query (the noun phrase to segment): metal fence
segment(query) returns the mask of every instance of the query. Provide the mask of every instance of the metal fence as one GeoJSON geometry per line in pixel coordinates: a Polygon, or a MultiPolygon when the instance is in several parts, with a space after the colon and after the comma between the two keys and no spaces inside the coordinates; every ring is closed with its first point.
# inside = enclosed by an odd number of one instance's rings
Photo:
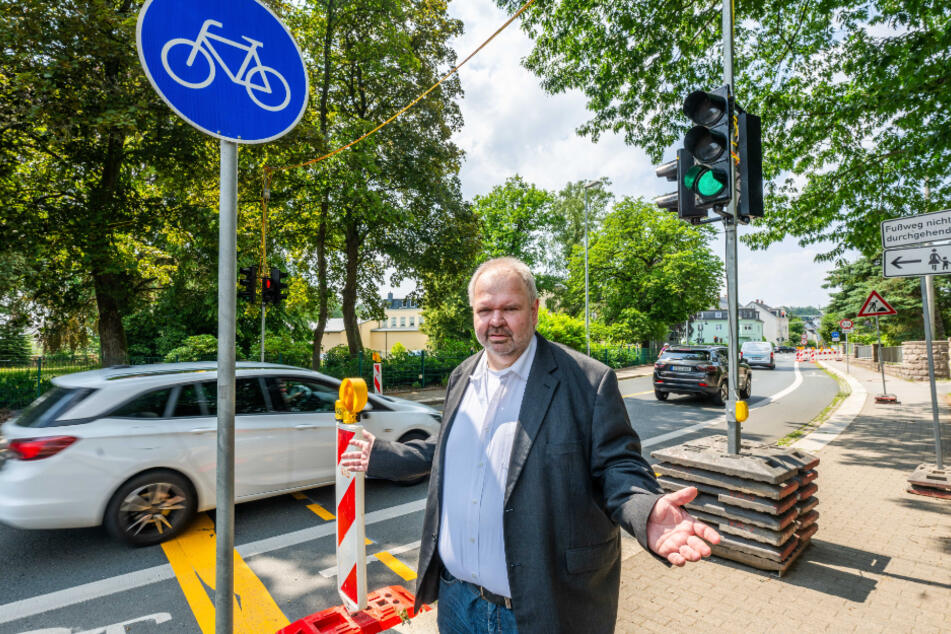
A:
{"type": "Polygon", "coordinates": [[[902,346],[895,346],[893,347],[885,347],[881,348],[881,357],[884,363],[892,363],[899,364],[903,362],[902,346]]]}
{"type": "MultiPolygon", "coordinates": [[[[26,362],[0,362],[0,407],[15,410],[23,408],[51,387],[51,378],[65,374],[101,368],[98,357],[89,356],[57,357],[36,357],[26,362]]],[[[392,355],[381,357],[384,392],[403,391],[445,385],[451,372],[475,350],[463,351],[447,353],[425,351],[392,355]]],[[[615,346],[593,346],[591,356],[613,368],[617,368],[654,363],[658,354],[658,348],[629,345],[615,346]]],[[[372,387],[373,360],[369,352],[362,352],[352,359],[346,354],[327,354],[318,371],[338,378],[362,376],[372,387]]],[[[266,356],[267,362],[310,368],[309,360],[301,358],[289,358],[280,354],[266,356]]],[[[164,357],[136,357],[129,360],[129,365],[165,362],[164,357]]],[[[208,355],[202,358],[180,359],[176,361],[216,361],[216,355],[208,355]]]]}
{"type": "Polygon", "coordinates": [[[862,359],[867,359],[871,360],[873,357],[873,345],[855,345],[855,357],[862,359]]]}

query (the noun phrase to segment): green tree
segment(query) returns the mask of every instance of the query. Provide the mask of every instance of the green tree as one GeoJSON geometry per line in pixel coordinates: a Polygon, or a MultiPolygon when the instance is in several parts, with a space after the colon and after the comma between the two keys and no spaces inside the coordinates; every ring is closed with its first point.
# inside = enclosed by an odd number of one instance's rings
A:
{"type": "Polygon", "coordinates": [[[126,334],[121,318],[166,280],[176,264],[168,257],[167,245],[182,226],[213,223],[209,209],[201,205],[201,191],[188,187],[213,166],[209,150],[212,145],[181,120],[155,95],[140,67],[135,48],[135,20],[140,4],[131,0],[72,2],[0,0],[0,38],[4,43],[0,58],[0,188],[5,202],[0,214],[6,230],[0,238],[0,252],[23,254],[30,264],[29,295],[42,321],[40,332],[45,344],[54,348],[65,343],[88,341],[88,335],[75,332],[95,317],[104,364],[120,363],[126,360],[126,334]]]}
{"type": "MultiPolygon", "coordinates": [[[[590,280],[589,289],[592,312],[601,323],[609,324],[616,339],[630,342],[664,339],[671,324],[681,323],[692,315],[717,301],[723,269],[722,264],[709,248],[712,232],[708,227],[687,225],[674,216],[641,199],[624,198],[605,217],[600,229],[590,237],[589,258],[590,280]]],[[[567,298],[576,314],[584,309],[584,270],[582,249],[575,247],[571,259],[567,298]]]]}
{"type": "Polygon", "coordinates": [[[495,186],[488,194],[475,196],[473,203],[474,211],[480,221],[484,260],[502,256],[517,257],[536,273],[537,282],[540,288],[547,290],[548,286],[543,275],[537,275],[549,261],[545,249],[545,236],[553,227],[552,207],[555,199],[551,193],[525,181],[519,175],[507,178],[504,184],[495,186]]]}
{"type": "MultiPolygon", "coordinates": [[[[949,11],[946,2],[902,2],[886,0],[789,3],[783,0],[736,3],[735,69],[737,101],[763,118],[764,174],[767,180],[766,217],[757,223],[760,231],[743,237],[755,248],[764,248],[792,234],[804,245],[827,241],[832,245],[825,257],[832,258],[851,247],[871,256],[879,243],[879,220],[950,206],[951,184],[946,167],[951,159],[951,137],[946,132],[951,115],[949,11]],[[922,189],[929,182],[931,201],[926,203],[922,189]]],[[[591,117],[578,130],[594,139],[606,131],[623,133],[627,142],[645,148],[656,162],[690,125],[679,112],[684,96],[699,87],[712,88],[722,83],[721,3],[663,6],[649,0],[549,0],[538,2],[523,14],[522,27],[536,43],[524,64],[541,78],[543,87],[552,94],[574,89],[584,92],[591,117]]],[[[522,4],[521,0],[497,0],[499,5],[511,11],[522,4]]]]}

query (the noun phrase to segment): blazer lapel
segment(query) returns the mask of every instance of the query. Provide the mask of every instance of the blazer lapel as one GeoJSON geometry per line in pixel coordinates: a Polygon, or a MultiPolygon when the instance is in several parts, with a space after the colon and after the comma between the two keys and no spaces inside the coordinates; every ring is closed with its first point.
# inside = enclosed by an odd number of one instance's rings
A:
{"type": "Polygon", "coordinates": [[[503,503],[507,503],[527,458],[528,454],[548,411],[555,389],[559,382],[558,377],[553,372],[558,368],[550,344],[542,335],[536,334],[537,340],[536,355],[530,372],[520,410],[519,418],[514,437],[503,503]]]}

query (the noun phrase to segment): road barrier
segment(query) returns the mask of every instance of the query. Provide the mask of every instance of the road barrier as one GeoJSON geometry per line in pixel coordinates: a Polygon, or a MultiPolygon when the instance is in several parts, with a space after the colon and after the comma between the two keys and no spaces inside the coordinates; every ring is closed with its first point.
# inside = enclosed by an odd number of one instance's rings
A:
{"type": "Polygon", "coordinates": [[[712,546],[713,554],[763,570],[776,571],[781,577],[805,549],[818,529],[816,504],[818,457],[800,450],[784,449],[742,440],[740,454],[728,454],[726,437],[708,437],[652,452],[651,457],[663,461],[653,466],[662,487],[669,492],[693,486],[698,489],[698,497],[686,505],[691,514],[717,529],[722,537],[720,544],[712,546]]]}
{"type": "Polygon", "coordinates": [[[365,538],[364,493],[365,473],[353,472],[341,466],[341,456],[348,448],[353,437],[362,434],[363,426],[359,424],[359,412],[365,407],[367,400],[367,387],[363,379],[345,378],[341,385],[336,410],[337,421],[336,466],[336,526],[337,546],[336,550],[338,567],[337,588],[345,607],[351,612],[362,610],[367,607],[366,557],[365,538]]]}

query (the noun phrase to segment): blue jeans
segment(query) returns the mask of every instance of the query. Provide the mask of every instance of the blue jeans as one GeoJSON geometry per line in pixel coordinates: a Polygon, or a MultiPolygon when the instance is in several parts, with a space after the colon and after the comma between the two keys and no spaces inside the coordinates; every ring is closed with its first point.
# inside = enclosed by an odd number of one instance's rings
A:
{"type": "Polygon", "coordinates": [[[476,588],[470,584],[460,581],[443,569],[440,579],[437,610],[437,623],[440,634],[518,634],[513,611],[499,605],[494,604],[480,597],[476,588]]]}

